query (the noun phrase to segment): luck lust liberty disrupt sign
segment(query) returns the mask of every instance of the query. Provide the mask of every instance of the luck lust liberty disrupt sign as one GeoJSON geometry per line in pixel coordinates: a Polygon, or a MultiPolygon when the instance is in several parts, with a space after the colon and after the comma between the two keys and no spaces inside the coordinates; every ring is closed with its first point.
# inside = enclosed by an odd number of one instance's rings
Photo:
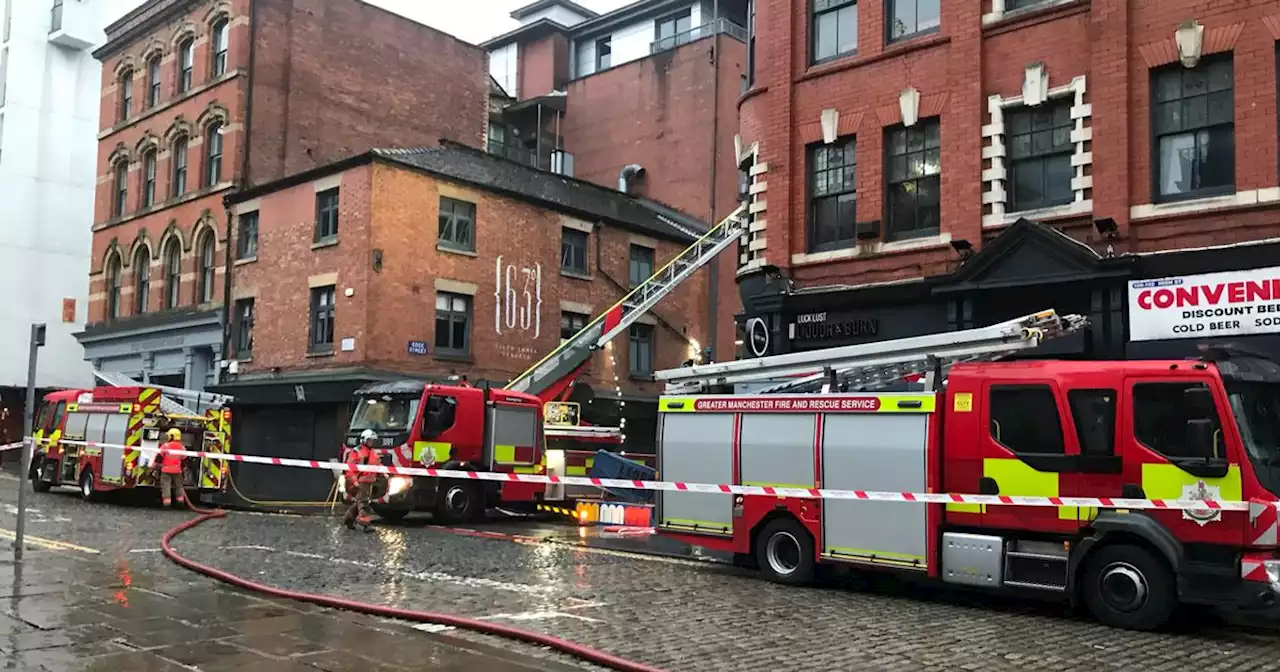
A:
{"type": "Polygon", "coordinates": [[[1280,266],[1260,269],[1206,274],[1148,280],[1130,281],[1128,290],[1130,341],[1197,338],[1274,333],[1280,332],[1280,266]]]}

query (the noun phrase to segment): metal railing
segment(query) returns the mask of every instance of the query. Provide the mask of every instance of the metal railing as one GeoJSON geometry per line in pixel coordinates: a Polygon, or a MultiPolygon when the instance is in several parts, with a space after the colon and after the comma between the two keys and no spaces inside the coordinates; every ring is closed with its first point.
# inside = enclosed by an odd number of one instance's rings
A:
{"type": "Polygon", "coordinates": [[[747,29],[725,18],[720,19],[703,24],[686,31],[651,42],[650,53],[654,54],[670,50],[718,33],[725,34],[745,43],[748,35],[747,29]]]}
{"type": "Polygon", "coordinates": [[[533,150],[491,139],[488,143],[488,153],[497,156],[533,167],[537,169],[571,177],[573,176],[574,156],[568,152],[556,149],[546,150],[541,157],[533,150]]]}

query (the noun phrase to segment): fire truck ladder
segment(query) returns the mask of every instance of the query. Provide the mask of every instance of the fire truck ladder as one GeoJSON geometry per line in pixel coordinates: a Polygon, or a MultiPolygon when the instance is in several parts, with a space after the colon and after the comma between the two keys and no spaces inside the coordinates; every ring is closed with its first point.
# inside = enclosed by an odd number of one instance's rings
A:
{"type": "Polygon", "coordinates": [[[197,416],[202,415],[199,411],[202,404],[212,408],[221,408],[233,400],[231,396],[139,382],[126,375],[119,373],[95,371],[94,376],[105,385],[113,387],[147,387],[157,389],[161,392],[160,410],[168,416],[197,416]],[[195,410],[175,400],[195,401],[195,410]]]}
{"type": "Polygon", "coordinates": [[[747,225],[745,205],[741,205],[709,231],[582,329],[526,371],[510,381],[505,389],[534,394],[538,394],[570,375],[590,358],[591,354],[602,347],[618,334],[630,327],[639,317],[650,310],[682,282],[727,248],[743,234],[747,225]]]}
{"type": "Polygon", "coordinates": [[[926,388],[933,389],[933,374],[940,372],[944,375],[955,363],[991,360],[1036,347],[1045,341],[1078,331],[1088,324],[1086,318],[1079,315],[1059,315],[1052,309],[986,327],[878,342],[667,370],[656,372],[654,378],[667,383],[666,394],[704,393],[714,387],[739,383],[786,378],[793,379],[759,390],[757,394],[824,391],[868,391],[899,381],[906,375],[926,374],[926,388]]]}

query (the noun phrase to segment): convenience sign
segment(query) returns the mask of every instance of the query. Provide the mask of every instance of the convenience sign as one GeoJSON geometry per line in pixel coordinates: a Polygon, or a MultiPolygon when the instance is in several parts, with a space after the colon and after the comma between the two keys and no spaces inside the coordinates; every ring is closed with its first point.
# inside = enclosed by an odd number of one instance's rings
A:
{"type": "Polygon", "coordinates": [[[1280,333],[1280,266],[1260,269],[1130,281],[1128,292],[1130,340],[1140,341],[1280,333]]]}

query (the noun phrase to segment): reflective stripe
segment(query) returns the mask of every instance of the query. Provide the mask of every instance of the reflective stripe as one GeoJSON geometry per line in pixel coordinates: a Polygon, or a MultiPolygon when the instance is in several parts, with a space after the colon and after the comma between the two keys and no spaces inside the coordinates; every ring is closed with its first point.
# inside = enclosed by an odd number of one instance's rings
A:
{"type": "MultiPolygon", "coordinates": [[[[763,408],[756,410],[719,409],[700,411],[708,413],[794,412],[833,413],[849,412],[870,413],[931,413],[936,410],[937,398],[933,393],[912,393],[890,394],[877,393],[855,394],[851,393],[845,396],[878,400],[878,407],[874,409],[864,408],[837,410],[820,408],[811,410],[804,409],[798,406],[792,406],[780,411],[775,408],[763,408]]],[[[696,407],[699,397],[661,397],[659,401],[659,411],[666,413],[688,413],[699,412],[696,407]]],[[[720,395],[713,399],[730,399],[731,397],[720,395]]],[[[824,397],[818,396],[813,398],[820,401],[824,397]]],[[[786,402],[784,397],[778,398],[786,402]]]]}
{"type": "MultiPolygon", "coordinates": [[[[984,458],[983,463],[983,476],[994,479],[999,487],[999,494],[1005,496],[1059,497],[1059,474],[1055,472],[1040,472],[1018,459],[998,458],[984,458]]],[[[1088,520],[1096,515],[1096,509],[1089,507],[1064,507],[1058,507],[1058,519],[1063,520],[1088,520]]],[[[946,510],[958,513],[986,513],[986,504],[946,504],[946,510]]]]}
{"type": "MultiPolygon", "coordinates": [[[[1242,483],[1239,465],[1230,465],[1226,476],[1218,478],[1201,478],[1168,463],[1148,463],[1142,465],[1142,487],[1147,499],[1193,499],[1202,498],[1198,492],[1202,482],[1211,499],[1221,501],[1237,501],[1242,499],[1242,483]]],[[[1221,520],[1224,513],[1219,510],[1203,509],[1205,510],[1183,510],[1182,518],[1204,525],[1221,520]]]]}
{"type": "Polygon", "coordinates": [[[664,518],[659,526],[666,527],[675,527],[690,528],[697,531],[703,531],[712,530],[727,533],[731,531],[731,526],[721,522],[706,521],[691,519],[684,519],[664,518]]]}
{"type": "Polygon", "coordinates": [[[442,442],[416,441],[413,447],[413,460],[418,463],[427,464],[447,462],[451,456],[451,443],[442,442]],[[428,457],[432,459],[423,459],[428,457]]]}
{"type": "Polygon", "coordinates": [[[927,570],[927,564],[925,556],[863,549],[840,547],[829,547],[823,552],[824,557],[840,560],[852,560],[865,563],[889,565],[910,569],[927,570]]]}

